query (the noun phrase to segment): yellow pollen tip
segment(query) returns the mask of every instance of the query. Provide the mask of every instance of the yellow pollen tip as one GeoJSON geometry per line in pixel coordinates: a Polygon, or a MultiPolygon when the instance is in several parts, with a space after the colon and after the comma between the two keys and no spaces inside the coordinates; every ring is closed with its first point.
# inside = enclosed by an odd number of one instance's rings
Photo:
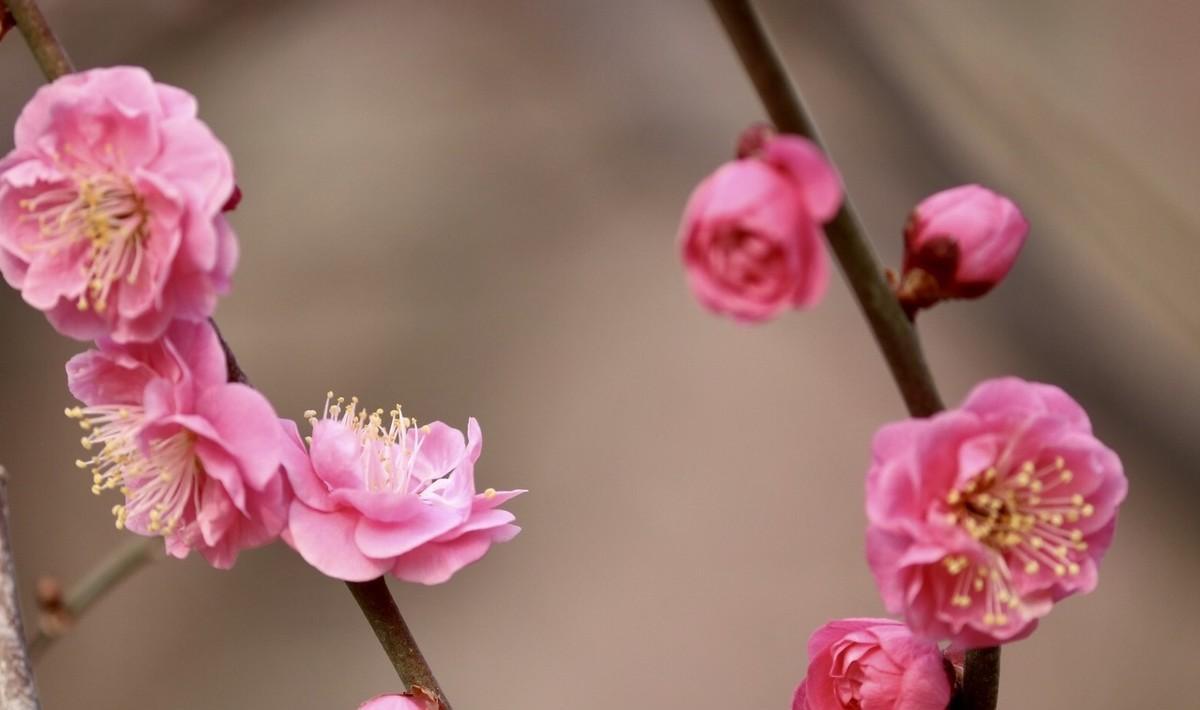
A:
{"type": "Polygon", "coordinates": [[[1039,568],[1038,562],[1030,560],[1032,561],[1027,562],[1024,568],[1025,574],[1034,574],[1038,572],[1039,568]]]}

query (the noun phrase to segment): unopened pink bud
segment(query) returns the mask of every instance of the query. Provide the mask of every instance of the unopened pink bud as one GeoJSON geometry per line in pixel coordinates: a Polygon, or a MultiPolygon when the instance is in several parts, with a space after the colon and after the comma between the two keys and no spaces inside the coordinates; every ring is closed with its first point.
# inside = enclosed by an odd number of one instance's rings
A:
{"type": "Polygon", "coordinates": [[[377,696],[360,705],[358,710],[438,710],[440,704],[422,691],[415,694],[391,694],[377,696]]]}
{"type": "Polygon", "coordinates": [[[851,618],[831,621],[813,633],[808,642],[809,665],[805,679],[794,692],[792,710],[841,710],[851,708],[877,708],[881,710],[944,710],[951,698],[951,685],[945,662],[936,642],[917,637],[902,623],[889,619],[851,618]]]}
{"type": "Polygon", "coordinates": [[[925,199],[914,208],[905,231],[905,253],[898,295],[910,314],[944,299],[980,297],[989,291],[1008,274],[1027,236],[1029,224],[1019,209],[1011,200],[986,188],[971,184],[944,190],[925,199]]]}
{"type": "Polygon", "coordinates": [[[828,283],[828,266],[822,225],[834,217],[843,199],[839,176],[816,145],[801,136],[777,135],[758,125],[744,133],[738,147],[739,159],[724,164],[695,189],[686,207],[680,232],[681,255],[693,293],[706,308],[744,322],[764,321],[789,308],[806,308],[817,304],[828,283]]]}

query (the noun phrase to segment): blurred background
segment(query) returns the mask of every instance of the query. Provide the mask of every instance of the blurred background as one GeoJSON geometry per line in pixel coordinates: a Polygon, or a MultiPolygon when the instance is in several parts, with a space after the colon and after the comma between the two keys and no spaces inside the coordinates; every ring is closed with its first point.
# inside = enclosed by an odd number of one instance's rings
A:
{"type": "MultiPolygon", "coordinates": [[[[853,302],[839,281],[819,309],[750,328],[706,315],[689,296],[675,250],[676,223],[690,188],[731,153],[737,133],[763,113],[705,2],[678,0],[349,1],[46,0],[44,8],[80,67],[133,63],[198,95],[203,117],[232,149],[245,199],[233,218],[243,250],[234,293],[221,303],[217,319],[253,381],[286,417],[320,405],[327,388],[458,425],[478,416],[486,436],[480,485],[532,489],[510,506],[526,531],[441,587],[392,586],[455,707],[493,710],[785,708],[806,667],[805,638],[828,618],[883,613],[863,557],[862,485],[872,431],[904,410],[853,302]]],[[[1122,454],[1132,486],[1098,592],[1063,603],[1032,638],[1005,649],[1002,708],[1189,708],[1198,694],[1195,589],[1200,580],[1199,287],[1200,162],[1197,151],[1200,2],[1111,0],[903,2],[765,0],[760,4],[883,256],[895,266],[907,210],[932,190],[976,180],[1014,196],[1034,222],[1032,237],[1011,278],[983,302],[946,305],[920,318],[929,357],[947,401],[956,403],[977,380],[1007,373],[1061,384],[1090,410],[1100,437],[1122,454]]],[[[348,708],[399,685],[348,592],[280,544],[245,554],[232,572],[214,572],[199,559],[156,562],[102,602],[38,663],[46,709],[348,708]]],[[[62,364],[77,350],[7,289],[0,293],[0,461],[11,471],[15,545],[26,603],[40,574],[73,581],[124,538],[74,465],[78,429],[60,414],[69,401],[62,364]]],[[[10,126],[41,77],[17,34],[0,44],[0,125],[10,126]]]]}

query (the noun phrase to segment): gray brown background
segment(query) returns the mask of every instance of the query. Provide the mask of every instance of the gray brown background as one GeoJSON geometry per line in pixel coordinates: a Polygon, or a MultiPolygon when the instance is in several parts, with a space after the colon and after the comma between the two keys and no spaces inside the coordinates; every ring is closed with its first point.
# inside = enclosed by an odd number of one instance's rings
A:
{"type": "MultiPolygon", "coordinates": [[[[804,639],[826,618],[883,612],[863,559],[862,481],[872,430],[903,412],[879,357],[840,280],[819,309],[751,329],[704,315],[687,293],[673,246],[678,215],[690,187],[728,155],[737,131],[762,114],[705,4],[694,0],[360,2],[56,1],[46,7],[81,67],[133,62],[199,95],[203,116],[232,149],[246,198],[233,218],[244,248],[235,288],[217,316],[247,370],[283,415],[297,417],[332,388],[384,406],[397,399],[422,419],[481,420],[486,440],[480,483],[533,490],[511,505],[526,531],[442,587],[393,586],[450,695],[463,710],[784,709],[804,669],[804,639]]],[[[1003,708],[1188,708],[1197,698],[1198,400],[1197,224],[1200,3],[1162,0],[771,2],[762,5],[884,257],[896,263],[901,223],[914,201],[952,183],[976,179],[1008,192],[1028,209],[1034,233],[1011,279],[983,303],[948,305],[920,319],[930,358],[947,399],[955,402],[980,378],[1010,373],[1061,383],[1091,410],[1100,435],[1122,453],[1133,486],[1097,594],[1064,602],[1033,637],[1004,651],[1003,708]]],[[[47,710],[347,709],[397,683],[347,592],[280,545],[246,554],[233,572],[213,572],[199,560],[158,562],[95,609],[37,668],[47,710]]],[[[14,533],[26,600],[39,573],[73,579],[122,539],[78,472],[62,362],[83,347],[60,338],[11,291],[0,293],[0,460],[13,474],[14,533]]],[[[0,44],[0,125],[9,125],[40,79],[18,36],[0,44]]]]}

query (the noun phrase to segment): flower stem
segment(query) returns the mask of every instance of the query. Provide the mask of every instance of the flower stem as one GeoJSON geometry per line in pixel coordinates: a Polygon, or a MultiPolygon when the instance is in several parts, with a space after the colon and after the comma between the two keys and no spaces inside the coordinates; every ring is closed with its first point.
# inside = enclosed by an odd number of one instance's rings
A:
{"type": "Polygon", "coordinates": [[[39,66],[48,80],[52,81],[75,70],[62,44],[58,41],[35,0],[0,0],[7,6],[39,66]]]}
{"type": "MultiPolygon", "coordinates": [[[[384,581],[380,578],[372,582],[347,583],[405,685],[436,693],[442,710],[450,710],[428,664],[422,655],[384,581]]],[[[65,50],[54,34],[35,0],[0,0],[10,10],[32,53],[48,80],[53,80],[72,72],[74,68],[65,50]]],[[[140,568],[141,564],[129,566],[117,563],[123,559],[132,560],[133,544],[123,550],[131,555],[126,559],[120,551],[89,574],[84,580],[99,580],[97,585],[80,609],[80,613],[104,592],[140,568]]],[[[247,383],[247,377],[218,330],[218,336],[227,358],[228,378],[231,382],[247,383]]],[[[36,708],[36,700],[28,707],[36,708]]],[[[17,638],[23,642],[23,634],[17,638]]]]}
{"type": "MultiPolygon", "coordinates": [[[[914,328],[888,285],[865,230],[847,194],[840,211],[826,228],[827,238],[869,324],[911,415],[917,417],[930,416],[944,409],[914,328]]],[[[780,131],[804,136],[817,143],[821,143],[815,123],[794,87],[750,0],[709,0],[719,18],[772,121],[780,131]]],[[[966,710],[995,710],[998,695],[1000,649],[995,647],[967,651],[963,686],[958,699],[966,710]]]]}
{"type": "Polygon", "coordinates": [[[13,560],[8,522],[8,477],[6,471],[0,466],[0,708],[7,710],[36,710],[40,707],[25,638],[18,596],[15,568],[13,560]]]}
{"type": "MultiPolygon", "coordinates": [[[[161,544],[157,538],[145,538],[139,537],[122,544],[88,572],[63,596],[62,601],[51,613],[64,628],[74,623],[110,591],[154,559],[161,544]]],[[[62,634],[49,632],[43,624],[29,639],[29,653],[34,660],[39,659],[62,634]]]]}
{"type": "MultiPolygon", "coordinates": [[[[912,416],[929,416],[944,408],[926,362],[915,331],[885,280],[883,271],[848,195],[834,220],[826,226],[828,240],[870,326],[912,416]]],[[[749,0],[710,0],[756,89],[772,121],[780,132],[797,134],[821,144],[816,126],[801,100],[749,0]]]]}
{"type": "Polygon", "coordinates": [[[440,704],[441,710],[452,710],[395,602],[383,577],[366,582],[346,582],[348,587],[384,649],[404,685],[406,692],[432,694],[440,704]]]}

